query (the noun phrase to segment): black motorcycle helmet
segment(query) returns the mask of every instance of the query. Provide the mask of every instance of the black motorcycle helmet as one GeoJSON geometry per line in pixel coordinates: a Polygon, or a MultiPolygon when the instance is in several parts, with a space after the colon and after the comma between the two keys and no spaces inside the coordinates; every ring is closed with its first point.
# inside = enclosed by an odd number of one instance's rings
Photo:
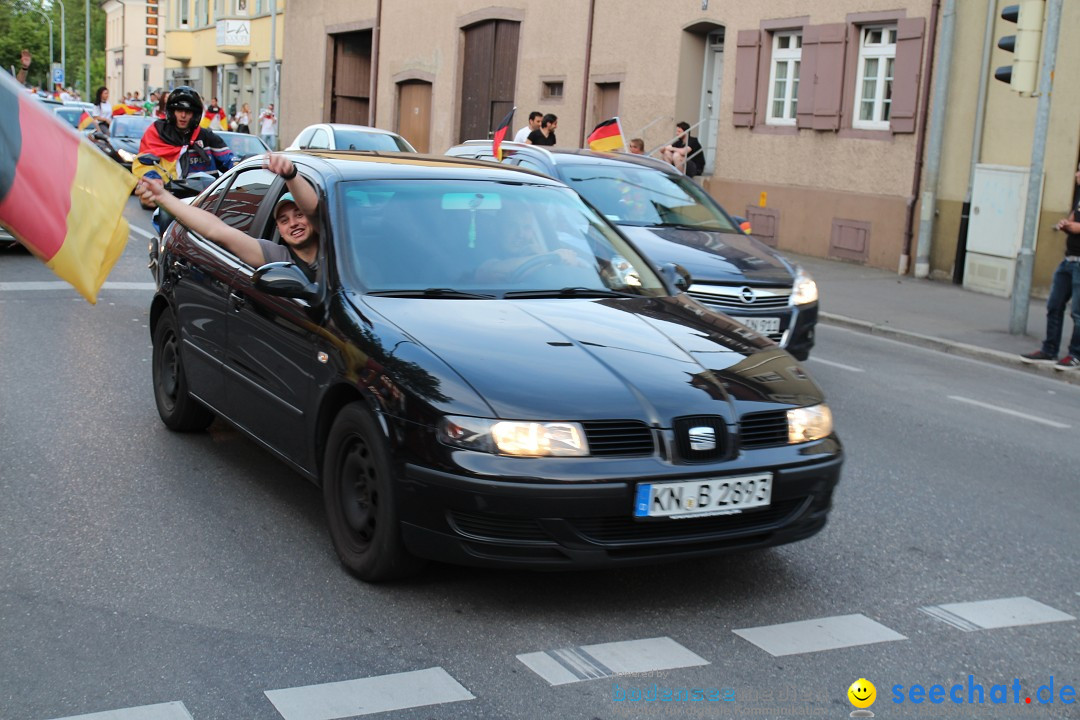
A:
{"type": "Polygon", "coordinates": [[[203,112],[203,103],[198,93],[192,88],[188,86],[179,86],[170,92],[166,105],[166,118],[169,123],[176,127],[175,111],[180,110],[191,111],[193,115],[193,126],[198,124],[202,118],[203,112]]]}

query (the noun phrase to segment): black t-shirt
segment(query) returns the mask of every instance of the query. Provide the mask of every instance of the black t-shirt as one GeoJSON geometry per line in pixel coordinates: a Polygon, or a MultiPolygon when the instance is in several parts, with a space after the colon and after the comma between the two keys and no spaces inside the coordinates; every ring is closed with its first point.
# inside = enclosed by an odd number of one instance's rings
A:
{"type": "MultiPolygon", "coordinates": [[[[1080,256],[1080,234],[1071,234],[1067,234],[1065,256],[1080,256]]],[[[1074,206],[1073,216],[1074,220],[1080,221],[1080,200],[1074,206]]]]}
{"type": "Polygon", "coordinates": [[[265,263],[278,262],[291,262],[301,269],[310,282],[317,282],[318,262],[317,258],[313,263],[308,263],[303,260],[289,246],[262,239],[258,239],[259,243],[262,249],[263,257],[265,263]]]}
{"type": "Polygon", "coordinates": [[[541,146],[554,146],[556,143],[555,133],[552,131],[549,135],[545,137],[542,130],[538,129],[533,131],[529,134],[527,139],[531,144],[541,146]]]}
{"type": "Polygon", "coordinates": [[[689,159],[687,163],[686,174],[691,177],[701,175],[704,168],[704,159],[701,153],[701,146],[696,138],[687,134],[688,142],[684,143],[680,138],[672,143],[673,147],[680,148],[689,145],[690,152],[688,154],[689,159]]]}

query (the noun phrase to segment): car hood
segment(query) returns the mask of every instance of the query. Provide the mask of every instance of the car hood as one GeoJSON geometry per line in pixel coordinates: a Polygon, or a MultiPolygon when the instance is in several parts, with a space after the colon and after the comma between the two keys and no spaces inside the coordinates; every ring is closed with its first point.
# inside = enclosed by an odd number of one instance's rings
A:
{"type": "Polygon", "coordinates": [[[750,236],[740,233],[680,228],[619,225],[620,230],[656,265],[672,262],[687,268],[695,282],[730,283],[744,283],[766,285],[792,285],[793,273],[788,263],[762,243],[750,236]]]}
{"type": "Polygon", "coordinates": [[[500,419],[637,419],[666,426],[673,417],[698,414],[733,415],[731,403],[743,403],[742,412],[774,408],[776,404],[809,405],[823,401],[823,394],[793,358],[770,341],[719,314],[710,312],[686,297],[611,299],[449,300],[365,296],[364,302],[416,343],[440,359],[457,377],[447,378],[446,387],[468,384],[500,419]]]}
{"type": "Polygon", "coordinates": [[[138,150],[141,138],[117,136],[114,136],[109,139],[110,144],[116,149],[122,149],[133,154],[138,154],[138,150]]]}

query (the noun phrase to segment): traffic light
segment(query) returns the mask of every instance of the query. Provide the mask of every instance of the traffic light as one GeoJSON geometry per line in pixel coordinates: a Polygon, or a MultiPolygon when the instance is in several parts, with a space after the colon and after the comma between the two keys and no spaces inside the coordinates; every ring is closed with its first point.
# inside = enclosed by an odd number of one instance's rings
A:
{"type": "Polygon", "coordinates": [[[995,78],[1010,85],[1013,90],[1023,93],[1034,93],[1037,87],[1045,0],[1028,0],[1019,4],[1005,7],[1000,14],[1003,19],[1016,24],[1016,34],[1001,37],[998,42],[998,47],[1014,54],[1012,65],[999,67],[995,71],[995,78]]]}

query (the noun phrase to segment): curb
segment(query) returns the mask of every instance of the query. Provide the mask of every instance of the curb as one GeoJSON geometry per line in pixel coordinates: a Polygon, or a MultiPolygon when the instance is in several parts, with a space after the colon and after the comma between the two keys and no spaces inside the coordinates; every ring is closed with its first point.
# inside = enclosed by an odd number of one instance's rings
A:
{"type": "Polygon", "coordinates": [[[898,329],[889,326],[830,313],[819,312],[819,320],[824,323],[894,340],[944,353],[991,363],[1016,369],[1069,384],[1080,385],[1080,371],[1059,371],[1049,364],[1026,364],[1018,355],[898,329]]]}

